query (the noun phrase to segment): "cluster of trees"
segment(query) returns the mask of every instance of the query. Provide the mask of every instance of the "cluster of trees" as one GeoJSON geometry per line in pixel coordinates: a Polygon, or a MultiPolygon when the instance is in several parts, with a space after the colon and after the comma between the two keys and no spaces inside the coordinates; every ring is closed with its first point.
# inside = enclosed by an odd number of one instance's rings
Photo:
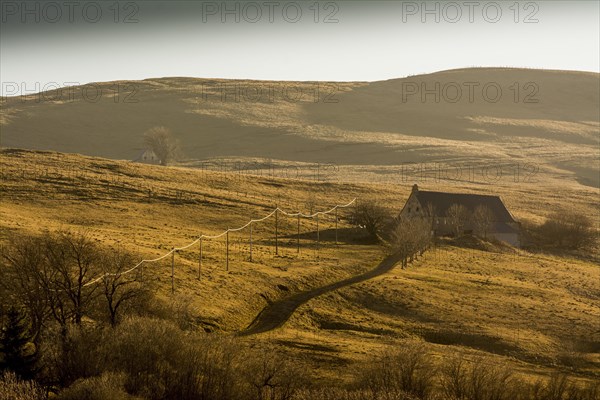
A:
{"type": "Polygon", "coordinates": [[[402,264],[402,268],[406,268],[408,262],[412,262],[417,255],[422,255],[430,246],[433,240],[432,233],[432,223],[430,219],[424,218],[408,218],[398,220],[391,234],[391,239],[390,244],[394,253],[399,256],[402,264]]]}
{"type": "Polygon", "coordinates": [[[455,236],[460,236],[464,231],[465,226],[469,225],[473,227],[474,233],[481,237],[486,239],[488,234],[494,223],[494,216],[490,208],[484,205],[479,205],[471,213],[465,206],[458,204],[452,204],[448,209],[446,213],[446,221],[453,229],[455,236]]]}
{"type": "Polygon", "coordinates": [[[553,212],[547,216],[545,222],[539,225],[527,224],[526,230],[529,235],[529,240],[532,245],[544,248],[563,250],[576,250],[589,248],[596,244],[598,237],[598,232],[594,226],[591,219],[587,216],[571,210],[564,210],[559,212],[553,212]]]}
{"type": "MultiPolygon", "coordinates": [[[[20,378],[31,379],[43,369],[39,362],[41,350],[50,331],[54,329],[59,333],[59,344],[64,352],[69,352],[68,333],[72,327],[81,327],[86,317],[91,321],[105,321],[113,327],[119,322],[122,309],[146,292],[133,276],[122,274],[126,269],[131,267],[135,258],[130,254],[121,250],[106,251],[102,249],[88,235],[66,232],[48,233],[38,236],[12,236],[2,248],[0,256],[0,292],[2,299],[0,306],[0,321],[2,325],[0,363],[1,369],[13,371],[20,378]],[[102,281],[92,284],[93,279],[103,275],[102,281]]],[[[64,377],[57,376],[59,381],[64,377]]]]}
{"type": "MultiPolygon", "coordinates": [[[[291,395],[305,384],[300,366],[272,347],[259,345],[251,347],[225,335],[201,333],[197,331],[185,331],[174,321],[165,318],[126,316],[116,327],[84,326],[68,330],[68,352],[47,348],[42,357],[48,376],[60,369],[63,380],[55,387],[57,400],[118,400],[122,399],[151,400],[190,400],[203,399],[210,400],[291,399],[291,395]]],[[[13,399],[1,396],[8,386],[14,386],[22,379],[10,373],[0,379],[0,398],[13,399]]],[[[26,385],[33,389],[39,388],[45,382],[38,378],[38,383],[26,385]]],[[[41,400],[46,396],[34,398],[41,400]]]]}

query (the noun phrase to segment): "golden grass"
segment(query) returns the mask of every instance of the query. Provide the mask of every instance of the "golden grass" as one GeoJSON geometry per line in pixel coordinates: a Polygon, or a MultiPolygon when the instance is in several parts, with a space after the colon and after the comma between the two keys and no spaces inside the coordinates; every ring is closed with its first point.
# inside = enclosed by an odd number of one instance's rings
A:
{"type": "MultiPolygon", "coordinates": [[[[445,246],[427,254],[404,270],[398,268],[378,278],[327,293],[304,303],[280,329],[242,340],[272,341],[291,353],[315,375],[315,379],[331,382],[349,379],[352,370],[385,344],[395,344],[407,337],[423,337],[438,359],[455,350],[469,355],[490,354],[494,362],[507,362],[524,375],[545,375],[576,362],[582,374],[597,376],[600,372],[598,320],[600,316],[600,270],[597,263],[574,258],[526,253],[496,253],[445,246]]],[[[276,205],[291,211],[308,211],[309,203],[315,201],[318,211],[357,198],[376,198],[392,210],[399,210],[408,195],[413,182],[363,183],[370,167],[348,168],[350,183],[286,179],[205,171],[179,167],[160,167],[61,153],[3,150],[0,159],[2,169],[0,214],[3,232],[39,233],[43,229],[85,230],[104,246],[120,246],[145,258],[156,257],[194,240],[199,234],[215,234],[269,213],[276,205]]],[[[298,256],[295,245],[296,220],[280,219],[281,255],[275,258],[273,251],[274,220],[256,226],[254,262],[249,262],[248,232],[231,235],[230,271],[225,271],[224,240],[205,242],[202,277],[198,282],[198,246],[176,255],[175,295],[171,295],[170,258],[144,268],[144,279],[155,283],[159,297],[186,308],[200,329],[234,333],[246,327],[266,304],[298,292],[323,286],[374,268],[385,257],[382,247],[353,242],[354,232],[343,220],[340,224],[340,246],[333,244],[333,219],[320,219],[321,243],[318,253],[315,246],[315,221],[301,220],[301,252],[298,256]]],[[[551,211],[564,206],[564,198],[570,198],[570,207],[588,213],[598,212],[597,191],[571,180],[559,180],[542,171],[538,183],[500,182],[496,184],[440,181],[421,184],[424,189],[500,194],[516,216],[541,220],[551,211]]]]}

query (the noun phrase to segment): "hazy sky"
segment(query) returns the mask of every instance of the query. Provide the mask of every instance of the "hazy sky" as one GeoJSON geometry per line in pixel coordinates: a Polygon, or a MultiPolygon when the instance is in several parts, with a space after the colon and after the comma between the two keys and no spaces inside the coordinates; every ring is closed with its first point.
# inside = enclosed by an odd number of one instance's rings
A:
{"type": "Polygon", "coordinates": [[[12,95],[76,83],[171,76],[246,78],[274,80],[312,80],[371,81],[470,66],[501,66],[600,71],[600,10],[598,1],[459,1],[417,2],[395,1],[259,1],[255,2],[155,1],[9,1],[1,0],[0,55],[0,77],[3,95],[12,95]]]}

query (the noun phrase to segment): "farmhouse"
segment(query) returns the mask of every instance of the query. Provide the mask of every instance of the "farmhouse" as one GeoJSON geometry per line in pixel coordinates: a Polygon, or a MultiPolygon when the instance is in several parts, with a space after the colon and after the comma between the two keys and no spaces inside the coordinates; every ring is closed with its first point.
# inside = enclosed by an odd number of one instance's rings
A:
{"type": "Polygon", "coordinates": [[[499,196],[423,191],[415,184],[409,197],[399,216],[401,218],[426,218],[431,219],[433,234],[438,236],[453,235],[457,233],[475,233],[506,242],[514,246],[520,246],[520,226],[507,209],[499,196]]]}
{"type": "Polygon", "coordinates": [[[134,160],[132,161],[136,162],[148,164],[157,165],[161,164],[161,161],[157,155],[152,150],[148,149],[147,149],[143,151],[142,151],[138,157],[134,160]]]}

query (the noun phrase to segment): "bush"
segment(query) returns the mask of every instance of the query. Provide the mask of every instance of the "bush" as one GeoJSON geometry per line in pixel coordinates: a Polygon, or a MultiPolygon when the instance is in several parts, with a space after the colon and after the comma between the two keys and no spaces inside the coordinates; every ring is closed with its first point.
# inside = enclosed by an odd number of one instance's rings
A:
{"type": "Polygon", "coordinates": [[[291,400],[299,389],[305,384],[303,377],[303,372],[297,364],[285,355],[268,346],[249,351],[246,355],[246,362],[243,368],[244,384],[248,387],[243,391],[250,394],[252,399],[263,400],[291,400]]]}
{"type": "Polygon", "coordinates": [[[7,400],[42,400],[47,398],[45,391],[34,381],[23,381],[17,378],[15,374],[11,372],[4,372],[0,377],[0,399],[7,400]]]}
{"type": "Polygon", "coordinates": [[[76,382],[68,388],[61,392],[57,399],[62,400],[132,400],[136,398],[129,395],[124,388],[124,376],[112,373],[106,373],[98,377],[94,377],[80,380],[76,382]]]}
{"type": "Polygon", "coordinates": [[[351,223],[356,226],[365,229],[371,239],[375,240],[379,239],[379,236],[382,232],[385,226],[389,223],[390,219],[389,213],[385,208],[374,201],[366,201],[362,202],[359,202],[354,209],[351,218],[351,223]]]}
{"type": "Polygon", "coordinates": [[[589,217],[572,211],[565,211],[563,212],[555,212],[549,215],[544,224],[534,229],[533,235],[542,246],[552,246],[559,249],[570,249],[574,250],[581,249],[592,246],[596,242],[597,234],[589,217]]]}
{"type": "Polygon", "coordinates": [[[600,396],[600,383],[596,382],[592,382],[582,385],[578,385],[570,381],[566,375],[557,373],[552,375],[550,378],[544,381],[539,381],[530,388],[530,398],[533,400],[597,400],[600,396]]]}
{"type": "Polygon", "coordinates": [[[440,381],[441,390],[446,399],[451,400],[517,400],[521,398],[522,390],[521,383],[513,377],[512,372],[505,366],[494,364],[492,361],[482,357],[477,358],[471,362],[467,362],[461,356],[454,356],[447,360],[441,368],[440,381]]]}
{"type": "Polygon", "coordinates": [[[423,342],[408,341],[395,348],[389,348],[379,355],[365,372],[359,385],[365,390],[371,393],[372,398],[378,398],[382,393],[393,398],[404,398],[410,395],[418,399],[427,399],[431,392],[435,370],[430,361],[430,356],[423,342]]]}
{"type": "Polygon", "coordinates": [[[78,380],[102,374],[105,367],[105,361],[100,353],[100,349],[106,338],[102,329],[87,328],[74,326],[69,326],[65,334],[59,324],[53,324],[47,329],[42,339],[40,351],[41,355],[40,364],[44,365],[40,378],[44,382],[51,384],[57,384],[63,387],[67,387],[78,380]]]}
{"type": "Polygon", "coordinates": [[[129,318],[117,327],[103,351],[107,360],[107,368],[114,371],[123,371],[126,375],[125,388],[131,393],[151,399],[174,399],[181,400],[202,398],[207,399],[233,399],[236,388],[234,376],[234,367],[241,352],[231,339],[207,335],[187,334],[170,322],[145,318],[129,318]]]}
{"type": "Polygon", "coordinates": [[[381,391],[374,394],[372,392],[363,390],[355,390],[340,388],[321,388],[319,389],[307,389],[299,391],[294,397],[293,400],[414,400],[415,398],[405,393],[393,393],[381,391]]]}

